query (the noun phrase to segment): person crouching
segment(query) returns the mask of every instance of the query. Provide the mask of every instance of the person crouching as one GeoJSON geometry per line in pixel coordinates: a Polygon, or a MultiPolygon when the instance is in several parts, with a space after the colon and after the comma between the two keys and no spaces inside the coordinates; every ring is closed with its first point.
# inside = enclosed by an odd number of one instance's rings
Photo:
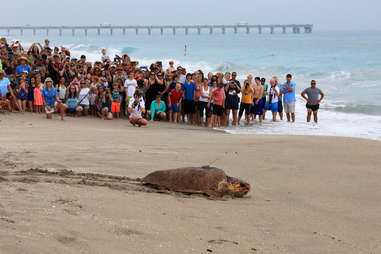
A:
{"type": "Polygon", "coordinates": [[[142,117],[142,114],[145,114],[145,105],[141,92],[137,90],[134,94],[134,98],[129,100],[128,108],[128,112],[130,115],[130,123],[135,127],[137,124],[139,127],[147,125],[147,121],[142,117]]]}
{"type": "Polygon", "coordinates": [[[166,107],[164,101],[161,100],[161,96],[159,95],[157,95],[155,100],[151,102],[151,109],[149,113],[151,114],[151,121],[154,120],[158,120],[158,121],[167,119],[166,118],[166,107]]]}

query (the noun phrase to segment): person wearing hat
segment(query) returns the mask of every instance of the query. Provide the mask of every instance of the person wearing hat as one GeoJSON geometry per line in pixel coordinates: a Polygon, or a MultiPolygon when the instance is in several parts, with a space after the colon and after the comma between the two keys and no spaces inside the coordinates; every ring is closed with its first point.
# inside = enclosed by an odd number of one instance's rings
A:
{"type": "Polygon", "coordinates": [[[169,61],[169,66],[166,71],[167,73],[171,73],[177,70],[176,69],[174,66],[174,61],[172,60],[169,61]]]}
{"type": "Polygon", "coordinates": [[[24,56],[22,56],[19,58],[20,64],[21,65],[17,66],[16,71],[18,75],[19,75],[25,71],[29,73],[30,73],[31,69],[30,68],[28,64],[27,66],[28,59],[24,56]]]}
{"type": "Polygon", "coordinates": [[[67,106],[60,101],[57,90],[53,87],[53,81],[49,76],[45,81],[45,87],[42,92],[43,103],[44,103],[46,114],[47,119],[52,119],[52,114],[59,111],[61,114],[61,120],[65,119],[64,118],[65,111],[67,107],[67,106]]]}

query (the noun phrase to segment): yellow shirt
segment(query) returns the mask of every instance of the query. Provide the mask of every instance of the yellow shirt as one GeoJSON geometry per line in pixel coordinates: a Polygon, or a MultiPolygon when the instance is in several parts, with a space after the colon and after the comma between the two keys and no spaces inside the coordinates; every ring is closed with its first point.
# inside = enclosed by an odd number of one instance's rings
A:
{"type": "Polygon", "coordinates": [[[246,90],[244,86],[242,89],[242,94],[241,103],[250,104],[254,103],[253,102],[253,95],[254,91],[253,88],[250,87],[247,89],[246,90]]]}

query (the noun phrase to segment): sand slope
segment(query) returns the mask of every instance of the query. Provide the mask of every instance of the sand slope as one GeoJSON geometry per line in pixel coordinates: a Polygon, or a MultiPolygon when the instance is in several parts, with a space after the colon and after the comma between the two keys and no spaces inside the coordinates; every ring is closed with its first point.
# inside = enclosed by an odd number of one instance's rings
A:
{"type": "Polygon", "coordinates": [[[381,253],[381,142],[346,138],[289,136],[262,136],[230,135],[198,128],[191,128],[163,123],[156,123],[146,128],[131,128],[126,120],[104,121],[88,118],[75,119],[68,117],[63,122],[57,119],[48,122],[42,115],[0,113],[0,253],[211,253],[301,253],[381,253]],[[253,190],[246,199],[210,200],[204,197],[169,194],[150,193],[136,185],[117,178],[100,177],[97,184],[92,184],[91,176],[83,185],[64,175],[50,178],[42,173],[21,170],[36,168],[52,171],[71,170],[77,173],[94,173],[135,178],[141,177],[154,170],[190,166],[206,165],[214,161],[212,165],[224,169],[227,174],[241,178],[252,184],[253,190]]]}

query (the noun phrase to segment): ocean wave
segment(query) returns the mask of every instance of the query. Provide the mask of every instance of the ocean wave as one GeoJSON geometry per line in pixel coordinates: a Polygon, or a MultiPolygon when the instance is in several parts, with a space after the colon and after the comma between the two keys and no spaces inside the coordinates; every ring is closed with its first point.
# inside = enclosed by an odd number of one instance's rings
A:
{"type": "Polygon", "coordinates": [[[381,116],[381,106],[377,105],[345,105],[341,106],[338,106],[333,108],[329,107],[326,108],[329,110],[333,110],[337,112],[350,113],[359,113],[369,115],[381,116]]]}

